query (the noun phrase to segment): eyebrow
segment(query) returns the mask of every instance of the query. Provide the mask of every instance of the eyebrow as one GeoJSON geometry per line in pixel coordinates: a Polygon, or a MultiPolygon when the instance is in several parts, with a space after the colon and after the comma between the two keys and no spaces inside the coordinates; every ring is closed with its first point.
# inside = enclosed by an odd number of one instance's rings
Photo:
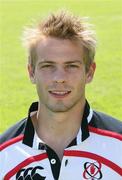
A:
{"type": "Polygon", "coordinates": [[[68,61],[63,64],[68,64],[77,63],[81,64],[83,63],[79,60],[75,60],[71,61],[68,61]]]}
{"type": "MultiPolygon", "coordinates": [[[[49,60],[44,60],[38,63],[40,64],[38,65],[42,64],[46,64],[47,63],[52,64],[56,64],[56,62],[49,60]]],[[[70,64],[77,63],[81,64],[83,63],[79,60],[74,60],[72,61],[67,61],[63,63],[66,64],[70,64]]]]}

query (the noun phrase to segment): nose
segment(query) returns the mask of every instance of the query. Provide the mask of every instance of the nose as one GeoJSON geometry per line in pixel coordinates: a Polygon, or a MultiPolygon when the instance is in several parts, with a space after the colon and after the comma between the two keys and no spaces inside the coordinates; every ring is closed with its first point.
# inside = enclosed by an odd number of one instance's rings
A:
{"type": "Polygon", "coordinates": [[[61,68],[57,68],[54,74],[53,81],[57,83],[65,83],[66,79],[66,73],[64,68],[60,67],[61,68]]]}

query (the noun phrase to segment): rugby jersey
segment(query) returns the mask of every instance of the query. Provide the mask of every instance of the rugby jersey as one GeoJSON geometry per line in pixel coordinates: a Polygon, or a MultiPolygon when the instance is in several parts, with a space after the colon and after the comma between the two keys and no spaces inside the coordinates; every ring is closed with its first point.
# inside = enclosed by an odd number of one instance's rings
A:
{"type": "Polygon", "coordinates": [[[20,121],[0,136],[0,180],[65,180],[86,180],[84,179],[95,180],[99,179],[106,180],[122,180],[122,123],[119,121],[109,116],[99,112],[93,111],[90,107],[87,101],[86,102],[83,117],[81,121],[81,126],[78,133],[76,138],[65,148],[62,161],[61,162],[54,150],[52,149],[39,138],[35,130],[31,120],[30,113],[37,111],[38,107],[38,102],[33,103],[30,107],[28,117],[20,121]]]}

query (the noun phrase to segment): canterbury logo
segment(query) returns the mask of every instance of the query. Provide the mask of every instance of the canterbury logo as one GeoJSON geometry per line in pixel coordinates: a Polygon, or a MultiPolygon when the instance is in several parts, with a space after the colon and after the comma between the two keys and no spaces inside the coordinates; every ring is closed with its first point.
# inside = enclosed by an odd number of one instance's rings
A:
{"type": "Polygon", "coordinates": [[[45,180],[46,177],[41,175],[42,173],[42,171],[44,168],[40,166],[35,166],[37,167],[30,167],[26,169],[21,169],[16,175],[16,180],[45,180]]]}

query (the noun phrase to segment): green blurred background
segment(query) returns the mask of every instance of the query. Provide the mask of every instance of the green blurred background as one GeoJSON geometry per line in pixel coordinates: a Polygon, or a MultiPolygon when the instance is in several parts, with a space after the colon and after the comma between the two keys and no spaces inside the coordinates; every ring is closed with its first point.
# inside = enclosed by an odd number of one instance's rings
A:
{"type": "Polygon", "coordinates": [[[21,39],[22,33],[24,26],[31,24],[33,20],[41,18],[48,15],[52,11],[54,12],[58,10],[65,9],[70,11],[77,15],[81,16],[90,17],[90,23],[94,24],[94,27],[97,33],[98,44],[96,56],[97,69],[95,75],[94,81],[89,85],[87,87],[87,91],[86,95],[88,100],[93,108],[99,111],[103,111],[121,120],[122,114],[122,45],[122,0],[0,0],[0,132],[2,132],[14,123],[23,118],[27,116],[28,108],[31,102],[38,100],[36,93],[35,86],[31,84],[29,80],[28,75],[26,68],[27,62],[27,56],[26,52],[22,46],[21,39]]]}

